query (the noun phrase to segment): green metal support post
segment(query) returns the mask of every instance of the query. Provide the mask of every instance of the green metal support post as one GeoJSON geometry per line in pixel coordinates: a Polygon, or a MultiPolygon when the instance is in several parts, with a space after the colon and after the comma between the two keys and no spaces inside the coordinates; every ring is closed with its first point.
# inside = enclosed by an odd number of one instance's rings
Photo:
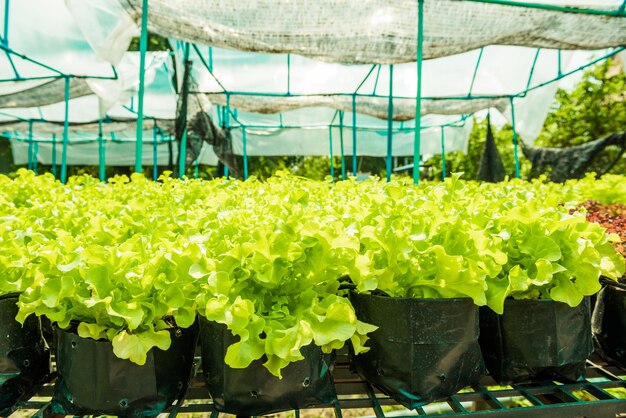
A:
{"type": "Polygon", "coordinates": [[[179,178],[182,179],[186,172],[186,164],[187,142],[187,127],[184,128],[180,144],[179,161],[179,178]]]}
{"type": "Polygon", "coordinates": [[[344,111],[339,111],[339,129],[340,141],[341,163],[341,168],[342,180],[346,180],[346,171],[344,145],[343,131],[344,111]]]}
{"type": "Polygon", "coordinates": [[[447,175],[446,165],[445,148],[445,127],[441,126],[441,150],[442,170],[442,180],[446,180],[445,179],[447,175]]]}
{"type": "Polygon", "coordinates": [[[472,96],[472,93],[475,82],[480,64],[483,56],[484,48],[481,48],[478,56],[476,64],[474,70],[471,82],[467,96],[470,97],[472,96]]]}
{"type": "Polygon", "coordinates": [[[352,97],[352,154],[353,174],[356,178],[358,172],[357,161],[357,129],[356,122],[357,124],[356,101],[356,93],[352,97]]]}
{"type": "Polygon", "coordinates": [[[56,138],[56,134],[52,134],[52,141],[51,162],[51,171],[52,175],[56,178],[57,174],[57,162],[56,147],[57,143],[56,138]]]}
{"type": "Polygon", "coordinates": [[[247,139],[246,130],[245,126],[243,128],[242,126],[242,131],[243,153],[243,170],[244,180],[248,179],[248,164],[247,143],[247,139]]]}
{"type": "Polygon", "coordinates": [[[34,143],[33,156],[33,165],[32,169],[35,174],[38,174],[38,154],[39,144],[36,140],[34,143]]]}
{"type": "Polygon", "coordinates": [[[153,150],[152,148],[153,154],[153,181],[156,181],[158,178],[158,139],[159,133],[157,129],[156,120],[154,120],[153,131],[153,150]]]}
{"type": "Polygon", "coordinates": [[[98,135],[99,157],[99,180],[102,182],[106,182],[106,164],[105,143],[103,135],[102,124],[102,119],[99,119],[98,124],[98,135]]]}
{"type": "Polygon", "coordinates": [[[61,171],[60,176],[60,180],[63,184],[67,182],[67,155],[69,139],[69,116],[70,82],[70,76],[65,76],[64,102],[65,106],[64,111],[64,126],[63,131],[62,152],[61,171]]]}
{"type": "Polygon", "coordinates": [[[32,120],[29,120],[28,125],[29,125],[28,130],[28,144],[27,165],[27,169],[32,171],[33,163],[33,124],[32,120]]]}
{"type": "Polygon", "coordinates": [[[414,142],[413,160],[414,165],[413,170],[413,176],[414,184],[419,184],[420,176],[421,144],[421,102],[422,80],[423,49],[424,33],[424,0],[418,0],[417,50],[417,83],[416,102],[415,119],[414,142]]]}
{"type": "Polygon", "coordinates": [[[515,117],[515,111],[514,106],[513,97],[510,98],[511,117],[511,121],[513,133],[514,160],[515,168],[515,177],[520,179],[520,168],[518,148],[518,141],[516,128],[515,117]]]}
{"type": "Polygon", "coordinates": [[[389,64],[389,94],[388,99],[387,132],[386,169],[386,179],[388,183],[391,180],[391,176],[393,168],[392,165],[393,141],[393,70],[394,66],[389,64]]]}
{"type": "Polygon", "coordinates": [[[148,15],[148,0],[142,0],[141,34],[140,39],[140,57],[139,80],[137,119],[136,144],[135,151],[135,166],[134,171],[139,173],[143,172],[142,165],[143,137],[143,122],[145,79],[145,62],[147,47],[148,29],[147,31],[148,15]]]}
{"type": "Polygon", "coordinates": [[[334,161],[333,150],[333,146],[332,123],[330,127],[329,125],[329,146],[330,166],[330,173],[332,180],[333,183],[334,181],[335,172],[334,161]]]}

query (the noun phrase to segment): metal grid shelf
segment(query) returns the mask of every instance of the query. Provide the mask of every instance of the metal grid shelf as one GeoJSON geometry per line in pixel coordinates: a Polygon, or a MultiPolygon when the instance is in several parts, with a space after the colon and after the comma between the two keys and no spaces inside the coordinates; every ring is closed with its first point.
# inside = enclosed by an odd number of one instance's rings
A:
{"type": "MultiPolygon", "coordinates": [[[[468,388],[444,400],[411,410],[407,410],[350,371],[346,355],[339,355],[333,378],[338,396],[337,404],[315,406],[318,408],[332,408],[337,418],[342,418],[345,410],[360,408],[359,414],[382,418],[417,416],[457,417],[461,416],[518,418],[523,417],[562,418],[586,417],[591,418],[626,417],[626,370],[607,363],[595,356],[588,361],[586,381],[569,384],[553,382],[508,386],[497,386],[491,378],[486,377],[477,385],[468,388]]],[[[172,406],[166,414],[170,417],[184,417],[188,414],[210,413],[212,418],[217,418],[220,414],[214,410],[200,372],[197,372],[183,400],[172,406]]],[[[34,417],[45,418],[60,417],[49,413],[50,399],[55,388],[52,382],[40,388],[32,398],[19,404],[17,409],[22,416],[30,410],[34,417]]],[[[296,418],[300,417],[300,411],[294,411],[296,418]]]]}

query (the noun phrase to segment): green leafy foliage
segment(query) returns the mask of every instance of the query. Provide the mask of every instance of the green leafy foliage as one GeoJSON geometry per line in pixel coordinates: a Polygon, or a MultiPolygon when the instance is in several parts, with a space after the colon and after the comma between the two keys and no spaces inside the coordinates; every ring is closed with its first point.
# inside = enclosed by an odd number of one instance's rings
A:
{"type": "Polygon", "coordinates": [[[64,186],[49,175],[39,176],[21,169],[14,180],[0,175],[0,293],[20,292],[18,321],[32,314],[47,317],[64,329],[74,329],[82,337],[111,340],[116,355],[142,365],[150,348],[168,349],[172,327],[191,327],[198,313],[227,327],[239,340],[229,347],[224,361],[232,367],[245,367],[262,357],[266,368],[277,377],[286,365],[302,359],[301,348],[312,343],[329,352],[351,342],[357,353],[366,350],[367,335],[376,328],[358,320],[342,286],[349,277],[360,292],[381,291],[395,297],[444,298],[464,297],[501,312],[505,298],[549,298],[573,305],[599,289],[599,275],[616,279],[624,274],[624,259],[617,254],[604,228],[586,221],[583,213],[570,211],[587,198],[610,202],[626,198],[623,176],[606,176],[598,181],[590,177],[563,185],[515,180],[498,184],[467,182],[455,175],[445,181],[414,186],[408,180],[355,182],[312,181],[283,172],[262,182],[254,178],[244,182],[226,179],[181,181],[164,175],[155,183],[140,175],[114,177],[104,184],[88,176],[74,177],[64,186]]]}
{"type": "MultiPolygon", "coordinates": [[[[626,73],[622,72],[620,62],[613,59],[609,59],[585,71],[581,80],[571,92],[558,88],[555,98],[540,134],[534,145],[559,148],[583,144],[616,132],[623,132],[626,118],[626,73]]],[[[447,173],[464,172],[464,179],[477,179],[478,166],[486,137],[486,119],[481,121],[475,120],[469,140],[467,154],[459,152],[448,153],[446,157],[447,173]]],[[[616,146],[611,146],[602,151],[589,167],[589,171],[601,174],[605,172],[626,175],[626,158],[623,158],[624,151],[616,146]]],[[[512,142],[513,133],[510,125],[506,123],[503,127],[494,130],[494,138],[503,160],[504,166],[510,178],[514,177],[513,147],[512,142]]],[[[441,156],[437,155],[425,162],[430,179],[441,179],[441,156]]],[[[520,150],[519,154],[522,178],[526,178],[530,168],[530,163],[520,150]]]]}
{"type": "MultiPolygon", "coordinates": [[[[542,131],[537,140],[537,145],[552,147],[564,147],[583,144],[605,136],[612,133],[624,131],[623,121],[626,120],[626,74],[621,69],[621,62],[610,59],[585,71],[582,79],[576,87],[570,92],[560,89],[556,93],[555,101],[547,118],[542,131]]],[[[613,173],[626,174],[626,159],[617,157],[623,154],[623,150],[616,146],[606,148],[593,162],[589,170],[602,174],[606,171],[613,173]]]]}

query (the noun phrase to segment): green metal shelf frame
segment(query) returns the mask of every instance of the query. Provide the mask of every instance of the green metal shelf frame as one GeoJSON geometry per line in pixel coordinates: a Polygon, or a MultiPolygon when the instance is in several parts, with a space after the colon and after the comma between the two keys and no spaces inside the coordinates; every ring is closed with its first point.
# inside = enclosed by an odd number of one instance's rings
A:
{"type": "MultiPolygon", "coordinates": [[[[456,417],[464,416],[475,417],[527,418],[539,416],[549,418],[570,418],[584,416],[589,418],[626,417],[626,400],[610,393],[613,389],[620,388],[626,393],[626,370],[607,363],[595,356],[588,360],[587,379],[580,382],[564,384],[553,382],[507,386],[498,386],[487,376],[479,383],[443,400],[420,407],[410,411],[398,405],[394,400],[383,394],[350,370],[347,355],[340,353],[334,372],[334,382],[338,397],[336,403],[312,406],[313,409],[324,408],[333,410],[336,418],[342,418],[342,410],[364,408],[371,410],[370,416],[377,418],[399,418],[419,416],[456,417]],[[391,412],[385,412],[384,407],[393,407],[391,412]]],[[[211,418],[218,418],[219,413],[214,410],[203,381],[201,372],[196,369],[196,374],[184,398],[180,400],[167,411],[171,418],[193,413],[211,413],[211,418]]],[[[32,396],[44,399],[24,401],[17,405],[17,410],[34,410],[34,417],[47,418],[54,387],[52,383],[43,386],[32,396]]],[[[301,411],[295,410],[296,418],[301,411]]],[[[196,365],[201,361],[196,357],[196,365]]]]}

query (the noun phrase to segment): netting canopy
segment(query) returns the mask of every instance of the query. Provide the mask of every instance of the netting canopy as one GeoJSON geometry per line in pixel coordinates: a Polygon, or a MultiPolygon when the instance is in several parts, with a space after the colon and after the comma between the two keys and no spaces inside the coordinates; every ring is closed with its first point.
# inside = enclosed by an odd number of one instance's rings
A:
{"type": "MultiPolygon", "coordinates": [[[[176,131],[175,118],[180,117],[181,103],[210,103],[188,110],[207,115],[229,138],[229,152],[245,160],[251,155],[299,155],[386,156],[390,173],[391,156],[414,157],[466,150],[474,113],[487,109],[501,114],[528,145],[538,136],[558,87],[572,85],[584,68],[622,52],[626,43],[626,3],[622,0],[559,0],[541,1],[485,0],[257,0],[249,2],[196,0],[5,0],[0,60],[0,131],[11,138],[16,163],[55,162],[61,159],[64,164],[149,165],[170,164],[180,142],[194,139],[176,131]],[[145,52],[147,31],[169,38],[171,53],[145,52]],[[131,39],[141,35],[140,52],[127,52],[131,39]],[[190,79],[190,88],[180,102],[185,73],[190,79]],[[56,148],[56,136],[62,137],[62,147],[56,148]]],[[[216,164],[215,146],[205,142],[193,163],[216,164]]],[[[193,120],[193,113],[182,118],[193,120]]]]}

